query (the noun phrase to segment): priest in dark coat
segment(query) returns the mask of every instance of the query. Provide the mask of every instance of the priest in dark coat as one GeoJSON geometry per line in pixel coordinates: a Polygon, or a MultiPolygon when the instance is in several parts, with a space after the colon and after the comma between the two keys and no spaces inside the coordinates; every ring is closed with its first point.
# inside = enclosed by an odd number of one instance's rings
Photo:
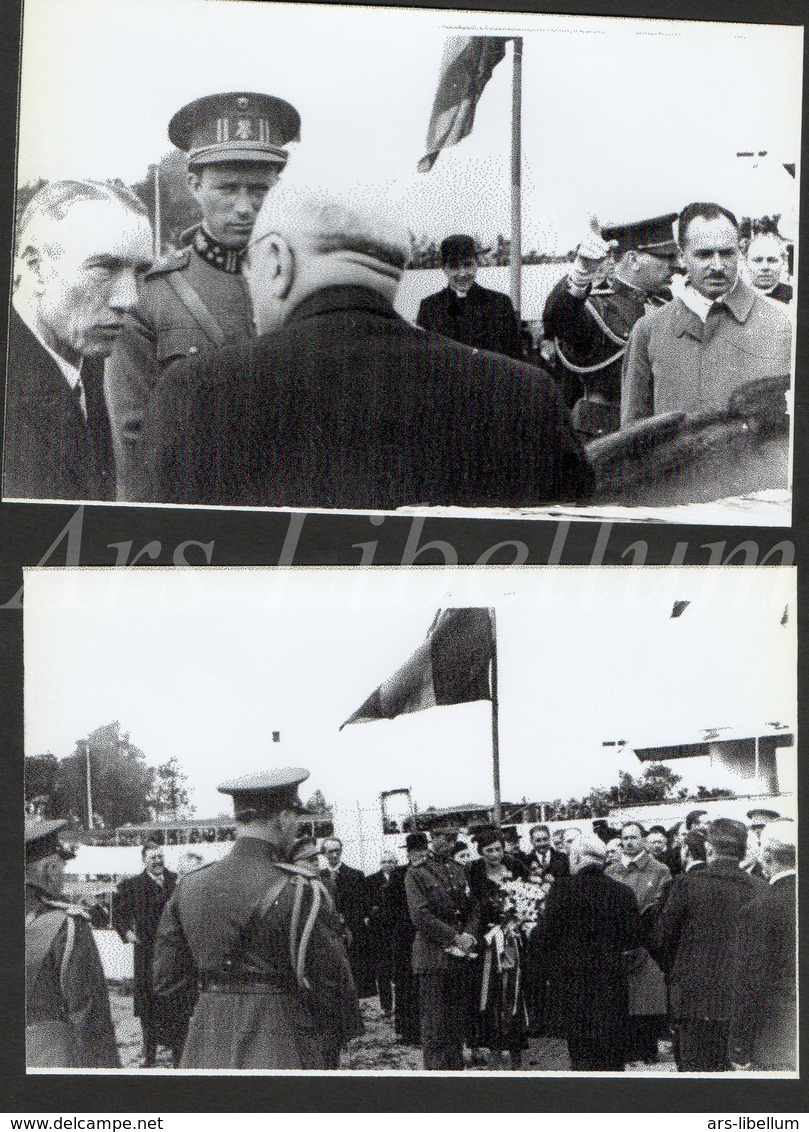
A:
{"type": "Polygon", "coordinates": [[[417,317],[418,325],[464,344],[519,359],[523,358],[520,324],[510,298],[503,293],[482,287],[476,281],[480,250],[471,236],[458,234],[447,237],[441,243],[441,262],[448,283],[444,289],[422,300],[417,317]]]}

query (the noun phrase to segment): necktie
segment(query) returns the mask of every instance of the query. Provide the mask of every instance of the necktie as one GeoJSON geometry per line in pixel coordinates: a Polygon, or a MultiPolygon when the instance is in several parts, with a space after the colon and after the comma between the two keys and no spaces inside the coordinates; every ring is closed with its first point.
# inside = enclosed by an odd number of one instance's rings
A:
{"type": "Polygon", "coordinates": [[[73,393],[76,404],[85,421],[87,420],[87,408],[85,388],[80,376],[73,388],[73,393]]]}

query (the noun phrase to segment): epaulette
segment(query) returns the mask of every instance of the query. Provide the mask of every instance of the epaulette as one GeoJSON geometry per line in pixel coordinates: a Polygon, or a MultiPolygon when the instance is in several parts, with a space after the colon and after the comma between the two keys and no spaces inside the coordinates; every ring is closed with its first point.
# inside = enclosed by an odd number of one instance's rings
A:
{"type": "Polygon", "coordinates": [[[77,918],[81,917],[89,921],[90,917],[89,913],[81,906],[67,902],[52,900],[45,901],[48,908],[60,911],[71,917],[77,918]]]}
{"type": "Polygon", "coordinates": [[[177,249],[165,256],[160,257],[152,266],[146,274],[145,278],[149,278],[166,274],[176,270],[183,269],[188,266],[190,259],[191,249],[187,247],[185,248],[177,249]]]}
{"type": "Polygon", "coordinates": [[[189,872],[181,876],[178,876],[175,884],[175,888],[189,877],[194,876],[206,870],[215,864],[219,863],[218,861],[214,860],[205,863],[195,868],[189,872]]]}
{"type": "Polygon", "coordinates": [[[287,872],[293,875],[302,876],[308,879],[320,879],[319,872],[313,873],[310,866],[292,863],[282,862],[275,862],[273,866],[283,872],[287,872]]]}

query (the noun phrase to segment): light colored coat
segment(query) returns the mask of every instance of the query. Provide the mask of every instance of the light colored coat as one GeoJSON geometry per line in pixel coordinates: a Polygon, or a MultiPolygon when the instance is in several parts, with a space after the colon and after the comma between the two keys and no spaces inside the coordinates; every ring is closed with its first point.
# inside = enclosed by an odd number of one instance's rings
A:
{"type": "Polygon", "coordinates": [[[789,375],[791,362],[791,324],[783,307],[761,296],[739,279],[729,294],[709,313],[706,324],[679,298],[639,319],[632,332],[623,361],[621,403],[622,428],[637,420],[666,412],[702,413],[726,409],[731,394],[741,386],[756,379],[789,375]]]}
{"type": "MultiPolygon", "coordinates": [[[[628,867],[621,861],[607,870],[606,875],[624,884],[632,890],[636,898],[640,915],[647,935],[665,898],[672,879],[669,869],[644,850],[628,867]]],[[[651,957],[645,947],[639,947],[625,954],[628,984],[629,1016],[644,1016],[665,1014],[667,1009],[667,997],[665,979],[660,969],[651,957]]]]}

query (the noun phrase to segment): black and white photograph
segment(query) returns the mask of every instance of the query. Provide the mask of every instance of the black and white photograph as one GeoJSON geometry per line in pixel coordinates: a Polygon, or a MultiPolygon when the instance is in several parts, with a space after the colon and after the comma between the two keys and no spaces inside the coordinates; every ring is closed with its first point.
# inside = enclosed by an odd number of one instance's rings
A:
{"type": "Polygon", "coordinates": [[[359,1075],[554,1076],[797,1078],[796,921],[797,782],[795,569],[789,568],[322,569],[29,569],[24,573],[26,1050],[28,1074],[114,1071],[150,1075],[326,1072],[359,1075]]]}
{"type": "Polygon", "coordinates": [[[796,297],[803,28],[788,25],[196,0],[26,0],[23,18],[13,285],[10,315],[2,495],[17,500],[556,519],[562,517],[776,526],[791,525],[791,430],[796,297]]]}

